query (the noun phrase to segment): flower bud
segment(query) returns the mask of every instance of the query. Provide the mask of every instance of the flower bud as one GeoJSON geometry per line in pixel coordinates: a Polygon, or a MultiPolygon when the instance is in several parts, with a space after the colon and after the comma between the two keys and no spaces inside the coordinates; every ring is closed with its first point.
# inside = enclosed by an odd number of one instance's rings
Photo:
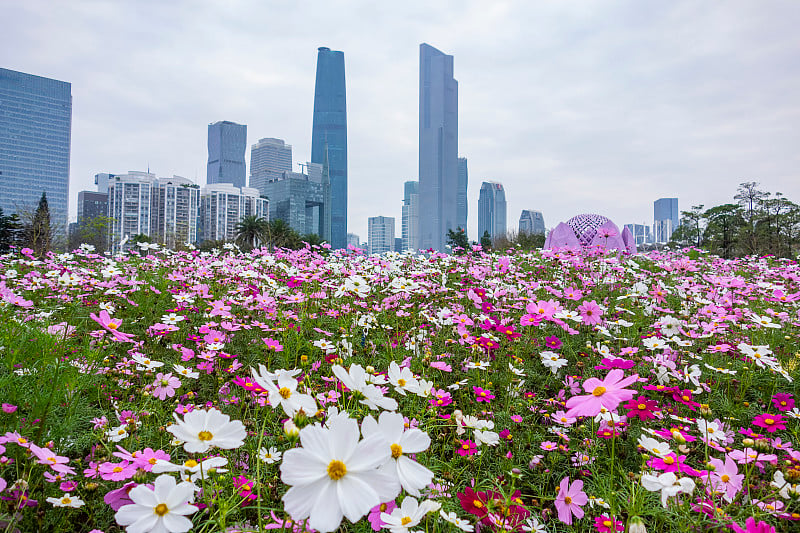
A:
{"type": "Polygon", "coordinates": [[[646,533],[647,531],[644,523],[642,519],[638,516],[633,516],[629,518],[627,525],[627,533],[646,533]]]}
{"type": "Polygon", "coordinates": [[[753,446],[755,441],[753,439],[749,438],[745,438],[742,442],[744,446],[751,447],[753,446]]]}
{"type": "Polygon", "coordinates": [[[682,444],[686,443],[686,440],[683,436],[680,431],[675,430],[671,432],[671,433],[674,440],[679,443],[682,444]]]}
{"type": "Polygon", "coordinates": [[[288,419],[284,424],[284,431],[287,437],[291,438],[289,439],[296,438],[299,434],[300,430],[292,419],[288,419]]]}

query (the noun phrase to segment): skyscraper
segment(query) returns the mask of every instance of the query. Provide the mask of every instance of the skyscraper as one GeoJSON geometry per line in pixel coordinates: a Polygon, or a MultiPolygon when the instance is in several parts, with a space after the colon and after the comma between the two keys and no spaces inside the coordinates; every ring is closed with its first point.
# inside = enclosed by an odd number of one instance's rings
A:
{"type": "Polygon", "coordinates": [[[221,121],[208,125],[208,151],[207,184],[230,183],[237,187],[246,187],[246,180],[245,157],[247,130],[246,126],[227,121],[221,121]]]}
{"type": "Polygon", "coordinates": [[[536,234],[546,234],[546,229],[542,214],[540,211],[532,210],[522,210],[519,222],[519,233],[536,234]]]}
{"type": "Polygon", "coordinates": [[[420,47],[419,144],[420,245],[424,249],[432,248],[441,251],[445,249],[447,230],[455,230],[460,223],[458,205],[459,187],[458,160],[458,83],[453,77],[453,55],[447,55],[423,42],[420,47]]]}
{"type": "Polygon", "coordinates": [[[368,254],[379,254],[394,250],[395,244],[395,238],[394,233],[395,225],[395,221],[394,217],[377,216],[368,218],[368,254]]]}
{"type": "Polygon", "coordinates": [[[410,250],[417,252],[419,249],[419,206],[418,181],[406,181],[404,184],[404,193],[401,224],[402,246],[403,251],[410,250]]]}
{"type": "Polygon", "coordinates": [[[660,198],[654,202],[654,226],[653,226],[655,242],[663,243],[669,241],[673,232],[679,226],[678,209],[678,198],[660,198]]]}
{"type": "Polygon", "coordinates": [[[234,241],[237,235],[236,228],[244,217],[253,216],[269,220],[269,201],[259,196],[259,192],[255,189],[247,187],[239,188],[229,184],[213,184],[207,186],[200,191],[200,213],[199,217],[201,240],[221,240],[234,241]]]}
{"type": "Polygon", "coordinates": [[[72,102],[70,83],[0,68],[0,206],[5,214],[34,212],[44,191],[47,196],[52,222],[57,232],[66,235],[67,225],[70,158],[72,102]]]}
{"type": "Polygon", "coordinates": [[[258,189],[264,195],[264,183],[280,178],[286,172],[292,172],[292,146],[285,143],[283,139],[271,138],[263,138],[251,147],[250,170],[250,176],[249,187],[258,189]]]}
{"type": "Polygon", "coordinates": [[[331,193],[331,244],[333,248],[345,248],[347,244],[347,144],[346,99],[344,61],[344,54],[340,51],[333,51],[326,47],[319,47],[318,51],[314,102],[311,162],[321,164],[327,167],[331,193]]]}
{"type": "Polygon", "coordinates": [[[504,188],[499,182],[491,181],[486,181],[481,184],[478,206],[478,238],[482,238],[484,234],[488,231],[490,237],[493,238],[506,234],[506,225],[507,221],[506,210],[506,201],[504,188]]]}
{"type": "Polygon", "coordinates": [[[468,181],[467,158],[461,156],[458,160],[458,177],[457,200],[457,226],[467,231],[468,209],[467,197],[468,181]]]}

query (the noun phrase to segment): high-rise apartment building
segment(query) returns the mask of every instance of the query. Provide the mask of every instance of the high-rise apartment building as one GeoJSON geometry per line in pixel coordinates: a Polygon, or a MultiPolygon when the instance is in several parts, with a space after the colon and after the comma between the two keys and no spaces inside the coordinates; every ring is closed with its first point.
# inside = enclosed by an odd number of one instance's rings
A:
{"type": "Polygon", "coordinates": [[[346,237],[348,246],[352,246],[356,248],[360,248],[360,237],[357,235],[352,233],[348,233],[346,237]]]}
{"type": "Polygon", "coordinates": [[[669,242],[673,231],[679,226],[678,203],[678,198],[660,198],[654,202],[654,224],[653,229],[655,242],[662,243],[669,242]]]}
{"type": "Polygon", "coordinates": [[[453,75],[453,56],[446,54],[423,42],[420,46],[419,107],[419,146],[420,246],[423,250],[431,248],[441,251],[445,250],[447,230],[455,230],[460,223],[458,205],[459,192],[458,159],[458,84],[453,75]]]}
{"type": "Polygon", "coordinates": [[[467,158],[461,156],[458,160],[458,177],[457,200],[457,227],[463,228],[466,233],[467,228],[468,212],[468,201],[467,197],[468,183],[468,175],[467,158]]]}
{"type": "Polygon", "coordinates": [[[71,134],[72,100],[70,83],[0,68],[0,206],[5,214],[17,213],[23,215],[34,212],[43,193],[46,193],[51,216],[51,222],[58,233],[66,235],[67,227],[71,134]]]}
{"type": "Polygon", "coordinates": [[[208,126],[208,149],[207,184],[228,183],[238,187],[246,187],[246,180],[245,155],[246,147],[247,127],[230,121],[219,121],[208,126]]]}
{"type": "Polygon", "coordinates": [[[519,233],[534,234],[545,234],[546,230],[542,212],[535,210],[522,210],[519,221],[518,229],[519,233]]]}
{"type": "Polygon", "coordinates": [[[347,166],[347,133],[344,55],[342,51],[333,51],[326,47],[320,47],[318,50],[313,118],[311,162],[320,164],[326,167],[330,183],[331,217],[330,244],[337,249],[346,247],[347,221],[347,195],[348,191],[347,166]]]}
{"type": "Polygon", "coordinates": [[[245,216],[254,216],[269,220],[269,201],[265,198],[260,197],[258,190],[247,187],[238,188],[230,184],[211,184],[202,189],[200,193],[200,226],[201,240],[220,240],[233,241],[236,237],[236,227],[245,216]]]}
{"type": "Polygon", "coordinates": [[[394,217],[377,216],[379,217],[368,217],[368,254],[379,254],[394,250],[395,242],[395,221],[394,217]]]}
{"type": "Polygon", "coordinates": [[[403,251],[410,250],[415,252],[419,250],[419,200],[418,181],[406,181],[404,184],[404,195],[403,199],[401,224],[402,248],[403,251]]]}
{"type": "Polygon", "coordinates": [[[108,215],[111,219],[109,231],[109,249],[113,254],[130,248],[132,238],[137,235],[152,236],[151,230],[152,216],[152,199],[157,180],[154,173],[132,171],[125,175],[116,175],[108,181],[108,215]]]}
{"type": "Polygon", "coordinates": [[[283,139],[271,138],[263,138],[251,147],[249,186],[263,192],[264,183],[280,178],[286,172],[292,172],[292,145],[286,144],[283,139]]]}
{"type": "Polygon", "coordinates": [[[478,238],[482,238],[487,230],[490,237],[493,238],[506,234],[507,220],[505,192],[503,186],[499,182],[491,181],[486,181],[481,184],[479,196],[478,209],[478,238]]]}
{"type": "Polygon", "coordinates": [[[156,187],[152,194],[152,209],[151,238],[171,249],[187,244],[196,242],[198,238],[197,232],[200,200],[200,189],[198,185],[186,178],[177,176],[170,178],[160,178],[156,180],[156,187]]]}
{"type": "Polygon", "coordinates": [[[263,195],[269,198],[270,219],[280,219],[288,223],[290,227],[302,235],[307,234],[317,234],[326,242],[331,243],[331,188],[323,165],[314,163],[306,163],[306,173],[284,172],[280,178],[266,182],[261,189],[263,195]]]}

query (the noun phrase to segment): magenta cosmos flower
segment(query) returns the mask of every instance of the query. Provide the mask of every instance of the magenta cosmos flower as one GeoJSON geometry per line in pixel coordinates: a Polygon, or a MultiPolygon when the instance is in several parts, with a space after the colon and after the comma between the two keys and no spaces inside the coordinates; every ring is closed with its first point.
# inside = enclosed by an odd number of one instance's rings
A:
{"type": "Polygon", "coordinates": [[[650,419],[655,419],[656,417],[652,412],[658,410],[658,404],[656,401],[652,400],[645,396],[640,396],[637,398],[632,400],[623,406],[624,407],[629,410],[626,417],[631,418],[636,417],[643,421],[650,419]]]}
{"type": "Polygon", "coordinates": [[[482,387],[473,386],[473,390],[476,396],[476,402],[483,402],[490,403],[491,400],[495,398],[495,396],[490,390],[481,388],[482,387]]]}
{"type": "Polygon", "coordinates": [[[784,415],[777,414],[771,415],[773,414],[764,413],[756,416],[753,422],[753,425],[763,428],[769,433],[773,433],[778,430],[786,430],[784,415]]]}
{"type": "Polygon", "coordinates": [[[635,374],[626,378],[623,371],[619,369],[612,369],[602,381],[597,378],[589,378],[583,384],[584,390],[590,394],[571,397],[566,403],[568,417],[586,416],[594,416],[600,413],[603,408],[612,411],[623,401],[630,400],[637,392],[630,389],[625,389],[625,387],[637,381],[639,376],[635,374]]]}
{"type": "Polygon", "coordinates": [[[570,486],[569,477],[564,477],[560,483],[559,488],[559,492],[555,501],[555,506],[557,510],[559,520],[568,525],[572,525],[572,519],[573,515],[579,519],[583,518],[584,514],[582,506],[588,504],[588,498],[585,492],[582,491],[583,485],[583,480],[576,480],[570,486]]]}

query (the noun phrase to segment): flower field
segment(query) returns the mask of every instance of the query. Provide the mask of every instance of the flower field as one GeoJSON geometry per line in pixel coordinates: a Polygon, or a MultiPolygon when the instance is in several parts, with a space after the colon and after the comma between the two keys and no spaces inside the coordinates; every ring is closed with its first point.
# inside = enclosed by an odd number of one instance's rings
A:
{"type": "Polygon", "coordinates": [[[322,531],[582,531],[800,531],[800,394],[796,380],[800,358],[800,265],[771,257],[724,260],[693,251],[630,256],[565,250],[510,254],[366,256],[355,250],[332,252],[319,246],[293,251],[170,252],[144,243],[141,251],[111,258],[84,249],[39,260],[27,250],[0,257],[0,529],[7,531],[322,531]]]}

